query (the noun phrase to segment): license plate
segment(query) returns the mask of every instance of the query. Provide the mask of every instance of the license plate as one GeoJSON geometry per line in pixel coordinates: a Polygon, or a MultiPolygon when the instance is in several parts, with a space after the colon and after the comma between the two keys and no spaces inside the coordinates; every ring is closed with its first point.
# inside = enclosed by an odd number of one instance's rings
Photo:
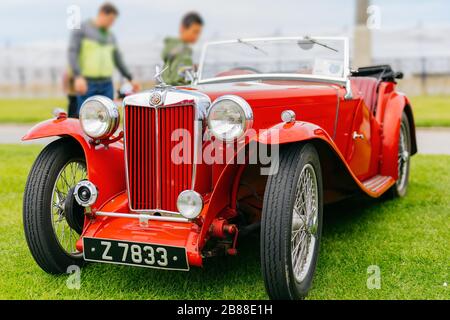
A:
{"type": "Polygon", "coordinates": [[[182,247],[177,247],[135,242],[120,241],[108,239],[94,238],[83,237],[83,254],[85,260],[98,262],[127,265],[143,267],[187,271],[189,267],[187,260],[186,249],[182,247]]]}

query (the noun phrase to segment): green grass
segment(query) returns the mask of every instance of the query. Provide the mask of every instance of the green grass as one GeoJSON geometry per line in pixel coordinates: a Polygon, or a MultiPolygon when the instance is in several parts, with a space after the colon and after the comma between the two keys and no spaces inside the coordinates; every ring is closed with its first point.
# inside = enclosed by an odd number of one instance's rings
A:
{"type": "MultiPolygon", "coordinates": [[[[318,267],[310,297],[312,299],[450,299],[449,287],[443,286],[444,282],[449,282],[450,260],[450,156],[420,156],[413,157],[411,183],[408,196],[402,200],[386,201],[361,199],[327,208],[325,214],[323,239],[318,267]],[[381,289],[367,290],[367,268],[371,265],[378,265],[381,270],[381,289]]],[[[69,290],[66,285],[67,276],[50,276],[41,271],[34,262],[27,248],[22,228],[22,194],[27,173],[41,147],[35,146],[0,145],[0,295],[0,299],[205,299],[266,299],[259,263],[259,247],[257,237],[249,238],[241,243],[241,250],[237,257],[220,257],[209,260],[203,269],[194,268],[188,273],[156,270],[99,264],[90,264],[81,271],[81,290],[69,290]]]]}
{"type": "MultiPolygon", "coordinates": [[[[51,118],[51,111],[56,107],[66,108],[67,102],[63,99],[22,99],[10,100],[0,99],[0,123],[34,123],[51,118]]],[[[411,102],[414,110],[416,125],[420,127],[430,127],[435,126],[450,127],[450,96],[420,96],[411,98],[411,102]]]]}
{"type": "Polygon", "coordinates": [[[450,127],[450,96],[420,96],[416,97],[412,97],[411,102],[416,122],[416,126],[421,127],[450,127]]]}
{"type": "Polygon", "coordinates": [[[0,124],[5,123],[18,123],[22,124],[27,123],[35,123],[52,118],[52,109],[59,108],[67,109],[67,103],[65,99],[0,99],[0,124]]]}

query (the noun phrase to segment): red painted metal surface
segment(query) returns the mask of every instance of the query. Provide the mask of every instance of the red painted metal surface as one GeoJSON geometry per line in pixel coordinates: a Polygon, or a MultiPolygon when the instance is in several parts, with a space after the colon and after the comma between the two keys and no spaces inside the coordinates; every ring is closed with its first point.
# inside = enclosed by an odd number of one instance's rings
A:
{"type": "MultiPolygon", "coordinates": [[[[90,220],[88,226],[84,230],[82,236],[103,238],[105,239],[122,240],[173,246],[185,247],[187,252],[188,261],[190,265],[198,266],[202,266],[202,259],[197,245],[198,231],[198,226],[191,223],[152,221],[145,225],[141,224],[138,219],[118,218],[110,218],[102,216],[98,216],[94,219],[90,220]]],[[[128,211],[128,199],[126,191],[107,203],[101,210],[107,212],[119,212],[123,213],[128,211]]],[[[77,249],[83,251],[83,245],[81,239],[77,243],[77,249]]]]}
{"type": "MultiPolygon", "coordinates": [[[[319,142],[330,150],[350,178],[355,187],[373,197],[378,197],[394,184],[397,177],[397,152],[400,120],[403,110],[411,112],[408,100],[396,92],[394,83],[380,83],[375,109],[371,110],[365,103],[362,95],[354,87],[354,97],[349,100],[344,99],[345,88],[324,83],[310,83],[302,81],[264,81],[257,83],[234,83],[207,85],[185,89],[204,92],[213,100],[224,94],[235,94],[245,99],[253,108],[255,133],[247,140],[263,144],[285,144],[303,141],[319,142]],[[283,110],[293,110],[296,114],[296,122],[288,124],[281,122],[280,115],[283,110]],[[353,132],[364,135],[364,140],[353,139],[353,132]]],[[[69,136],[78,141],[84,150],[88,165],[89,177],[101,190],[93,211],[131,213],[130,207],[141,209],[155,209],[159,200],[162,209],[176,211],[175,202],[179,192],[191,188],[193,165],[171,163],[171,153],[176,143],[170,138],[174,128],[183,128],[193,134],[194,114],[192,107],[174,106],[159,109],[157,121],[154,109],[128,106],[125,111],[126,137],[126,153],[122,142],[117,142],[106,148],[102,146],[93,146],[82,132],[77,120],[70,119],[50,120],[36,126],[25,136],[24,140],[55,136],[69,136]],[[130,200],[127,195],[125,173],[125,155],[128,162],[128,174],[130,178],[130,200]],[[156,120],[160,136],[156,136],[156,120]],[[161,189],[157,198],[158,182],[161,189]]],[[[190,265],[202,266],[201,251],[211,236],[211,226],[224,217],[234,208],[239,179],[245,166],[238,165],[232,161],[225,163],[197,165],[195,189],[201,193],[205,200],[199,224],[191,223],[150,221],[147,227],[135,219],[95,217],[86,224],[83,234],[87,236],[181,246],[186,247],[190,265]]],[[[247,150],[245,142],[236,150],[231,160],[247,150]]],[[[188,150],[193,150],[193,139],[188,139],[188,150]]],[[[205,141],[203,148],[212,142],[205,141]]],[[[82,249],[80,240],[77,246],[82,249]]]]}
{"type": "Polygon", "coordinates": [[[296,117],[298,120],[307,121],[317,124],[325,130],[332,136],[334,132],[338,100],[337,93],[340,89],[337,85],[333,85],[320,83],[311,83],[299,81],[286,81],[276,82],[271,81],[259,83],[239,83],[215,84],[199,86],[198,90],[208,94],[212,101],[221,95],[232,94],[242,97],[249,103],[253,110],[254,116],[253,128],[258,129],[267,128],[281,122],[280,116],[282,111],[291,109],[296,112],[296,117]]]}
{"type": "MultiPolygon", "coordinates": [[[[274,131],[278,137],[281,144],[291,143],[298,141],[309,141],[320,140],[325,142],[340,160],[356,185],[368,195],[375,198],[381,196],[382,192],[375,192],[364,185],[364,180],[360,180],[353,171],[349,163],[346,161],[344,156],[328,134],[324,130],[317,126],[310,123],[298,122],[290,124],[280,124],[274,127],[270,128],[258,137],[258,141],[265,144],[269,144],[273,143],[271,138],[274,131]]],[[[386,187],[386,189],[382,189],[383,192],[396,181],[392,180],[386,187]]]]}
{"type": "Polygon", "coordinates": [[[31,129],[22,139],[23,141],[51,137],[69,137],[76,140],[80,145],[84,152],[86,160],[89,180],[93,182],[97,187],[99,191],[97,199],[93,206],[93,210],[97,210],[107,201],[126,190],[125,169],[123,151],[123,144],[120,140],[106,147],[102,145],[94,145],[89,142],[90,140],[83,132],[78,120],[68,118],[57,120],[48,120],[38,124],[31,129]]]}
{"type": "MultiPolygon", "coordinates": [[[[395,92],[391,92],[389,96],[389,100],[384,111],[383,122],[383,129],[382,133],[383,137],[383,145],[381,157],[382,157],[382,164],[380,170],[380,174],[390,176],[396,180],[398,177],[398,141],[400,133],[400,121],[404,110],[409,103],[406,97],[395,92]]],[[[415,132],[413,138],[415,141],[415,132]]]]}

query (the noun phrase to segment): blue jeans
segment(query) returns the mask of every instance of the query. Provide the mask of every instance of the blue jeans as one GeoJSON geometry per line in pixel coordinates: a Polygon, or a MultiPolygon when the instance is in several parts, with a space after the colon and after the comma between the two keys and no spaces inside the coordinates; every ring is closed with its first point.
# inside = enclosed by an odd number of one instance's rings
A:
{"type": "Polygon", "coordinates": [[[98,80],[87,80],[88,86],[88,90],[85,95],[77,96],[77,101],[78,105],[76,115],[76,117],[78,117],[80,109],[82,105],[88,98],[96,95],[100,95],[105,96],[111,99],[115,98],[114,97],[114,90],[112,80],[96,81],[98,80]]]}

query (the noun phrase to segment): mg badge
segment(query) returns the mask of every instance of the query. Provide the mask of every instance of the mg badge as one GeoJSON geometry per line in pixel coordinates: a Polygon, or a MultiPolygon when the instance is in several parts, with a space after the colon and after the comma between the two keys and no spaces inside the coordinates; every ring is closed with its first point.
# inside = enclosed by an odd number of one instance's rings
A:
{"type": "Polygon", "coordinates": [[[150,104],[153,106],[158,106],[162,101],[162,97],[160,93],[156,92],[152,94],[150,98],[150,104]]]}

